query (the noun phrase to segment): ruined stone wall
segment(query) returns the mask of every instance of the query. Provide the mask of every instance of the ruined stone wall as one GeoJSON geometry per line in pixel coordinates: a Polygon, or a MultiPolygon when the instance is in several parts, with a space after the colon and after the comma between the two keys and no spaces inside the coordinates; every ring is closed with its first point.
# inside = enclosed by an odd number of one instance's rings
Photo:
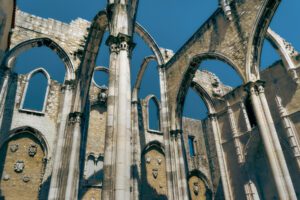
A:
{"type": "MultiPolygon", "coordinates": [[[[22,149],[25,153],[21,155],[21,153],[19,158],[23,160],[26,165],[26,169],[32,168],[32,171],[36,167],[40,167],[40,170],[31,172],[37,174],[39,182],[31,181],[25,184],[29,187],[27,190],[25,185],[21,186],[16,185],[16,187],[23,187],[22,190],[16,189],[13,195],[21,197],[24,192],[23,188],[29,194],[23,198],[35,199],[44,188],[40,188],[40,185],[45,184],[48,180],[52,170],[52,161],[57,134],[57,130],[59,122],[60,103],[62,99],[63,94],[61,90],[61,84],[54,80],[51,80],[49,87],[48,94],[45,98],[46,104],[45,112],[43,113],[32,110],[28,110],[21,108],[21,104],[22,100],[25,96],[25,86],[27,82],[27,74],[19,74],[21,75],[12,74],[10,81],[10,85],[5,102],[5,106],[1,117],[2,121],[0,138],[1,138],[2,143],[14,133],[14,130],[25,128],[33,129],[41,135],[39,135],[47,145],[47,155],[40,156],[39,161],[43,164],[33,163],[33,167],[26,163],[31,162],[32,157],[26,157],[25,154],[27,153],[26,149],[22,149]],[[30,188],[36,188],[30,194],[30,188]],[[36,197],[30,196],[31,195],[36,195],[36,197]]],[[[20,143],[20,148],[28,148],[32,142],[28,141],[23,144],[20,143]]],[[[8,163],[7,161],[3,160],[0,165],[12,165],[12,163],[8,163]]],[[[8,154],[2,158],[4,158],[11,156],[8,154]]],[[[20,137],[22,137],[23,133],[20,133],[20,137]]],[[[39,152],[42,152],[40,148],[39,152]]]]}
{"type": "Polygon", "coordinates": [[[157,141],[161,143],[163,143],[163,134],[161,130],[151,130],[149,127],[149,113],[148,104],[147,106],[148,101],[144,99],[141,99],[140,102],[141,107],[142,111],[141,116],[139,116],[139,119],[141,119],[143,125],[140,126],[140,129],[143,129],[144,136],[144,140],[143,143],[145,146],[141,146],[141,149],[145,148],[146,145],[150,143],[150,142],[157,141]]]}
{"type": "Polygon", "coordinates": [[[202,121],[188,118],[183,118],[183,135],[185,147],[186,156],[188,164],[189,170],[188,168],[189,172],[190,172],[194,170],[198,170],[205,175],[208,180],[210,180],[210,172],[208,160],[208,157],[206,149],[207,145],[205,142],[204,134],[209,134],[203,132],[202,123],[202,121]],[[188,137],[193,137],[194,145],[193,147],[195,151],[195,156],[191,156],[190,148],[188,140],[188,137]]]}
{"type": "Polygon", "coordinates": [[[100,94],[104,90],[97,86],[93,81],[90,88],[89,99],[89,105],[90,103],[89,114],[88,127],[86,135],[86,141],[84,149],[85,156],[83,177],[81,183],[80,199],[86,200],[93,199],[97,200],[101,200],[101,196],[103,179],[103,164],[104,154],[105,138],[106,128],[107,112],[106,99],[101,99],[100,94]]]}
{"type": "Polygon", "coordinates": [[[76,70],[80,63],[80,59],[83,53],[85,43],[88,32],[88,28],[90,27],[90,22],[80,18],[70,22],[70,24],[64,23],[50,18],[48,19],[43,18],[29,14],[19,10],[17,10],[16,14],[15,27],[13,30],[11,41],[11,48],[23,42],[31,39],[40,38],[49,38],[56,42],[60,46],[64,49],[73,61],[75,70],[76,70]]]}

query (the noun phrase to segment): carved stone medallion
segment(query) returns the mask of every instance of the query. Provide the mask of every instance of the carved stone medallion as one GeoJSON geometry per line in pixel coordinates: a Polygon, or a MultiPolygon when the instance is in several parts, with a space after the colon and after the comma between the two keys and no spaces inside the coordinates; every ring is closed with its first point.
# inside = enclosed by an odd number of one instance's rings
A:
{"type": "Polygon", "coordinates": [[[199,183],[198,182],[194,182],[193,187],[193,191],[196,196],[199,194],[199,183]]]}
{"type": "Polygon", "coordinates": [[[156,179],[158,176],[158,170],[159,169],[156,168],[152,169],[152,173],[154,178],[156,179]]]}
{"type": "Polygon", "coordinates": [[[151,162],[151,158],[149,157],[147,157],[146,160],[147,163],[150,163],[151,162]]]}
{"type": "Polygon", "coordinates": [[[34,157],[36,155],[37,151],[37,145],[35,144],[31,144],[28,150],[28,152],[29,156],[34,157]]]}
{"type": "Polygon", "coordinates": [[[24,161],[20,160],[18,160],[14,165],[14,171],[18,173],[21,173],[24,169],[25,166],[24,161]]]}
{"type": "Polygon", "coordinates": [[[25,182],[26,183],[30,181],[30,177],[28,176],[23,176],[23,180],[22,178],[23,182],[25,182]]]}
{"type": "Polygon", "coordinates": [[[8,181],[10,178],[11,177],[7,174],[4,174],[2,179],[5,181],[8,181]]]}
{"type": "Polygon", "coordinates": [[[12,152],[16,152],[18,150],[19,146],[18,144],[14,144],[10,145],[10,151],[12,152]]]}

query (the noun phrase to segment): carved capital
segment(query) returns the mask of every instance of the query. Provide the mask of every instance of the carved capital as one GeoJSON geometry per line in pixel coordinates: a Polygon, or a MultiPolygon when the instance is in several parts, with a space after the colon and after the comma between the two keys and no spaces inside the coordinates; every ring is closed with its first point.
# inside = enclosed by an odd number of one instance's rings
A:
{"type": "Polygon", "coordinates": [[[83,116],[81,112],[72,112],[74,113],[70,113],[69,116],[69,121],[71,124],[80,123],[81,121],[82,116],[83,116]]]}
{"type": "Polygon", "coordinates": [[[62,91],[69,90],[73,90],[76,86],[76,81],[74,80],[66,80],[63,85],[62,87],[62,91]]]}
{"type": "Polygon", "coordinates": [[[210,113],[208,116],[211,121],[217,121],[217,117],[216,113],[210,113]]]}
{"type": "Polygon", "coordinates": [[[131,53],[134,47],[135,47],[135,43],[132,40],[132,36],[127,35],[125,34],[119,33],[118,36],[116,36],[110,35],[107,40],[106,43],[106,45],[108,45],[111,53],[117,53],[117,54],[121,51],[127,51],[131,56],[131,53]]]}
{"type": "Polygon", "coordinates": [[[177,130],[179,129],[175,130],[171,130],[170,132],[172,137],[177,138],[182,134],[182,130],[177,130]]]}

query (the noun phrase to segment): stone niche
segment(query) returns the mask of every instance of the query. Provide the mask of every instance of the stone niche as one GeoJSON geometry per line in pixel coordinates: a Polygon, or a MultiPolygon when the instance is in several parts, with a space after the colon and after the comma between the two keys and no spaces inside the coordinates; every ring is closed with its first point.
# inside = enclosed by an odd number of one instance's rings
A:
{"type": "Polygon", "coordinates": [[[44,160],[45,154],[41,145],[39,141],[30,133],[25,132],[19,134],[15,136],[3,145],[0,150],[0,173],[1,175],[0,186],[2,198],[6,200],[17,200],[15,199],[30,200],[39,199],[39,192],[42,185],[42,179],[44,174],[45,164],[44,160]]]}
{"type": "Polygon", "coordinates": [[[192,200],[205,200],[210,199],[209,196],[209,192],[203,179],[199,178],[199,177],[194,175],[189,178],[189,183],[188,181],[189,186],[190,194],[192,200]]]}
{"type": "Polygon", "coordinates": [[[142,160],[142,183],[141,199],[167,199],[167,183],[166,168],[165,157],[163,153],[159,148],[151,147],[144,153],[142,160]]]}

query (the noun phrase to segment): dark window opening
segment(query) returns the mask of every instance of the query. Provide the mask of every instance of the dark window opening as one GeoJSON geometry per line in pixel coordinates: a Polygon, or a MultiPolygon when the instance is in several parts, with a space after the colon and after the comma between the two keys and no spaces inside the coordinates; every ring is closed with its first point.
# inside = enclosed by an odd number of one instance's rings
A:
{"type": "Polygon", "coordinates": [[[193,136],[188,136],[189,151],[191,157],[194,157],[195,156],[195,152],[194,141],[195,137],[193,136]]]}
{"type": "Polygon", "coordinates": [[[149,129],[154,130],[160,131],[160,120],[159,107],[157,103],[154,98],[151,98],[149,101],[148,110],[149,108],[149,129]]]}
{"type": "Polygon", "coordinates": [[[253,108],[252,107],[251,101],[249,97],[245,100],[245,105],[246,111],[248,115],[249,121],[252,128],[256,127],[257,125],[257,123],[253,108]]]}

